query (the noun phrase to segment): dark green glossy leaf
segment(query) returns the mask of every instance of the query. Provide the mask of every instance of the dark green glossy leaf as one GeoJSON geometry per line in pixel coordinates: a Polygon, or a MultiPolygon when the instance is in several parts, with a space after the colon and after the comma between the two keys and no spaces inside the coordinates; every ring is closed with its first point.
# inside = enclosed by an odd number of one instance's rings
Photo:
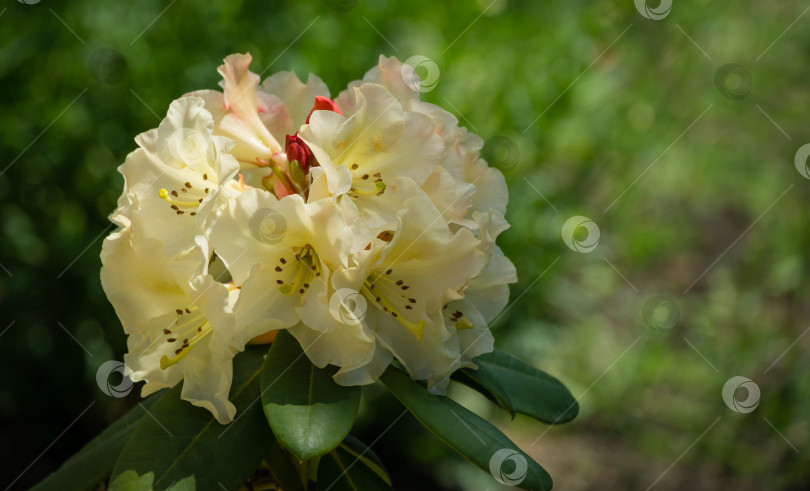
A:
{"type": "Polygon", "coordinates": [[[111,483],[110,489],[117,489],[129,491],[151,491],[154,480],[154,473],[148,472],[143,475],[139,475],[135,470],[127,470],[118,475],[111,483]]]}
{"type": "Polygon", "coordinates": [[[489,422],[473,413],[449,398],[432,395],[423,387],[409,378],[404,372],[391,366],[380,379],[383,383],[414,415],[420,422],[446,444],[479,467],[490,473],[492,461],[505,452],[513,459],[519,460],[526,464],[525,475],[511,476],[506,477],[513,479],[512,484],[532,490],[549,490],[552,486],[552,479],[545,470],[524,453],[510,440],[489,422]]]}
{"type": "Polygon", "coordinates": [[[499,383],[497,387],[490,389],[486,388],[478,382],[469,374],[470,370],[464,369],[457,370],[452,374],[451,379],[461,383],[471,388],[480,393],[499,406],[507,411],[514,420],[516,414],[510,401],[506,399],[507,396],[506,391],[501,388],[499,383]]]}
{"type": "Polygon", "coordinates": [[[338,447],[320,459],[317,476],[318,490],[341,491],[388,490],[392,489],[390,478],[381,461],[372,450],[356,438],[349,436],[338,447]]]}
{"type": "Polygon", "coordinates": [[[364,443],[350,434],[339,447],[358,458],[363,464],[377,474],[390,486],[391,484],[391,479],[383,463],[374,451],[364,443]]]}
{"type": "Polygon", "coordinates": [[[146,414],[144,409],[150,407],[164,392],[159,392],[148,397],[122,417],[109,426],[105,430],[69,459],[54,473],[49,476],[32,489],[38,491],[53,490],[64,490],[66,481],[70,483],[72,488],[78,490],[85,489],[89,490],[96,489],[100,483],[110,477],[113,467],[127,440],[132,433],[136,424],[146,414]]]}
{"type": "Polygon", "coordinates": [[[229,398],[237,409],[236,419],[228,425],[219,424],[208,411],[180,399],[182,383],[167,391],[150,409],[150,416],[141,419],[123,450],[115,466],[110,490],[170,489],[177,490],[195,489],[207,490],[237,489],[247,477],[256,469],[274,441],[263,417],[259,402],[259,382],[264,350],[257,346],[237,355],[234,360],[233,381],[229,398]]]}
{"type": "Polygon", "coordinates": [[[265,458],[269,468],[270,473],[274,479],[284,491],[305,491],[304,485],[305,477],[300,474],[298,469],[293,461],[294,457],[282,448],[277,441],[272,447],[265,458]]]}
{"type": "Polygon", "coordinates": [[[352,427],[356,418],[361,394],[359,387],[343,387],[333,381],[334,367],[318,368],[311,363],[293,336],[282,330],[277,336],[267,356],[261,375],[262,401],[265,415],[274,434],[281,444],[302,461],[325,454],[340,444],[352,427]]]}
{"type": "MultiPolygon", "coordinates": [[[[478,370],[464,369],[463,373],[478,385],[468,384],[473,388],[480,391],[480,387],[485,388],[498,403],[512,412],[521,413],[550,424],[559,424],[567,422],[575,418],[579,410],[578,404],[569,391],[560,381],[544,372],[500,350],[496,350],[473,359],[478,366],[478,370]]],[[[459,378],[459,382],[466,383],[463,378],[459,378]]]]}

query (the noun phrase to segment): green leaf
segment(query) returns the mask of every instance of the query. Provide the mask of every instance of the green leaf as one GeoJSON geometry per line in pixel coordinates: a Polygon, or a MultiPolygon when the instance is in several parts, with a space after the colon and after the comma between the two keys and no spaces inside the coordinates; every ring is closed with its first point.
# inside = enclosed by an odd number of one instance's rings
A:
{"type": "Polygon", "coordinates": [[[134,470],[127,470],[120,474],[111,482],[110,489],[120,489],[130,491],[151,491],[155,473],[149,472],[141,476],[134,470]]]}
{"type": "Polygon", "coordinates": [[[148,397],[127,413],[109,426],[100,434],[64,463],[57,471],[31,489],[41,491],[53,489],[58,490],[64,489],[66,483],[71,483],[72,489],[96,489],[98,485],[110,477],[115,462],[138,421],[146,414],[145,410],[155,403],[163,393],[159,392],[148,397]]]}
{"type": "MultiPolygon", "coordinates": [[[[500,350],[495,351],[476,357],[473,361],[480,367],[476,370],[462,369],[463,373],[478,384],[467,384],[479,391],[481,386],[494,397],[496,401],[512,413],[517,412],[527,415],[549,424],[559,424],[567,422],[575,418],[579,410],[578,404],[569,391],[560,381],[544,372],[500,350]]],[[[459,382],[466,383],[463,378],[458,378],[459,382]]]]}
{"type": "Polygon", "coordinates": [[[462,369],[456,371],[451,375],[451,379],[461,383],[477,391],[508,412],[513,420],[516,414],[511,403],[507,398],[506,391],[501,388],[497,381],[493,381],[493,388],[489,389],[478,382],[468,374],[469,370],[462,369]]]}
{"type": "Polygon", "coordinates": [[[294,337],[286,331],[280,331],[275,339],[266,359],[261,375],[262,401],[265,415],[274,434],[281,444],[302,461],[326,454],[340,444],[354,424],[359,406],[361,392],[359,387],[343,387],[334,382],[332,376],[337,369],[333,367],[317,368],[309,360],[294,337]]]}
{"type": "MultiPolygon", "coordinates": [[[[382,376],[380,380],[414,415],[420,422],[446,444],[482,469],[492,473],[491,466],[494,462],[498,470],[507,472],[495,477],[511,479],[510,484],[534,490],[549,490],[552,486],[552,479],[545,470],[517,447],[514,443],[490,423],[447,397],[434,396],[400,370],[391,366],[382,376]],[[526,463],[525,475],[514,475],[515,469],[509,470],[497,465],[499,456],[504,456],[504,451],[517,466],[517,459],[526,463]]],[[[505,464],[502,458],[499,463],[505,464]]]]}
{"type": "Polygon", "coordinates": [[[258,466],[274,440],[262,416],[259,404],[259,380],[264,350],[259,347],[249,349],[235,357],[232,384],[229,398],[237,408],[235,420],[227,425],[222,425],[215,420],[210,412],[180,399],[182,383],[167,391],[151,408],[148,416],[141,419],[124,448],[115,466],[110,490],[170,489],[177,490],[193,489],[206,490],[237,489],[258,466]]]}
{"type": "Polygon", "coordinates": [[[381,461],[373,451],[360,441],[349,435],[340,446],[321,458],[318,468],[317,480],[318,490],[342,491],[387,490],[392,489],[391,480],[381,461]]]}
{"type": "Polygon", "coordinates": [[[276,442],[272,447],[265,458],[271,475],[284,491],[304,491],[305,476],[301,474],[292,459],[294,458],[288,453],[276,442]]]}

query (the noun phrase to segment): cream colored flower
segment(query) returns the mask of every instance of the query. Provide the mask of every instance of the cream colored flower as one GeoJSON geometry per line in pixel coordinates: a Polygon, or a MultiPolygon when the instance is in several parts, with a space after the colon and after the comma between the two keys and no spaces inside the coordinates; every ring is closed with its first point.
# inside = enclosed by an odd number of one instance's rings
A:
{"type": "Polygon", "coordinates": [[[221,423],[233,420],[234,408],[227,398],[231,380],[231,358],[252,340],[288,328],[315,366],[339,366],[334,380],[343,385],[372,384],[396,358],[414,379],[425,380],[433,392],[442,394],[454,369],[474,366],[474,357],[492,350],[493,340],[489,326],[506,304],[516,269],[495,244],[496,237],[509,226],[504,218],[508,197],[504,177],[479,157],[483,141],[459,125],[456,118],[438,106],[423,102],[405,80],[413,79],[412,69],[388,57],[331,102],[326,84],[312,74],[304,84],[291,71],[274,74],[260,84],[260,76],[249,71],[250,55],[229,55],[220,69],[223,91],[199,91],[174,102],[160,127],[137,137],[139,147],[120,168],[126,187],[110,219],[120,227],[104,243],[102,283],[128,334],[127,367],[134,380],[147,380],[144,394],[184,381],[182,397],[211,411],[221,423]],[[210,264],[218,265],[226,279],[217,280],[207,271],[210,264]]]}
{"type": "Polygon", "coordinates": [[[224,92],[205,90],[193,92],[189,95],[201,97],[205,102],[205,108],[213,114],[217,134],[226,136],[236,143],[232,153],[243,164],[256,165],[258,160],[271,161],[273,154],[283,151],[279,141],[266,127],[261,118],[262,114],[274,114],[281,110],[281,102],[268,96],[257,90],[261,78],[248,69],[252,57],[248,54],[234,54],[227,57],[218,70],[223,79],[220,84],[224,92]]]}
{"type": "Polygon", "coordinates": [[[127,334],[128,353],[124,357],[127,375],[134,381],[147,381],[140,394],[144,397],[164,387],[171,387],[183,380],[182,399],[211,411],[219,422],[225,424],[232,420],[236,410],[228,398],[232,377],[232,358],[239,349],[233,345],[234,323],[232,308],[238,292],[237,288],[215,282],[210,275],[204,274],[205,258],[199,250],[192,250],[177,259],[167,258],[162,243],[151,237],[132,244],[132,229],[123,229],[105,239],[101,255],[103,266],[101,272],[102,285],[127,334]]]}
{"type": "Polygon", "coordinates": [[[506,305],[509,295],[508,284],[517,281],[515,268],[495,244],[495,238],[509,226],[504,218],[508,201],[508,192],[503,175],[496,169],[489,167],[479,154],[484,144],[480,137],[459,126],[457,118],[439,106],[419,100],[419,92],[406,82],[414,78],[413,69],[394,58],[380,57],[378,65],[367,72],[362,80],[353,82],[335,100],[348,118],[361,109],[362,101],[357,95],[358,88],[368,84],[381,84],[394,97],[404,110],[422,114],[430,118],[434,133],[440,137],[445,147],[444,158],[421,185],[421,189],[428,195],[447,223],[468,228],[480,239],[479,249],[487,256],[486,268],[470,280],[463,293],[464,297],[449,302],[443,312],[446,324],[457,327],[462,366],[472,366],[471,358],[492,350],[493,339],[488,327],[506,305]]]}
{"type": "Polygon", "coordinates": [[[290,328],[300,323],[318,332],[334,353],[325,360],[312,358],[320,366],[330,363],[341,366],[359,363],[371,355],[373,338],[362,327],[352,326],[335,332],[337,324],[329,309],[329,297],[334,291],[330,283],[335,270],[348,266],[352,235],[340,208],[328,199],[307,203],[298,195],[290,195],[279,200],[265,190],[249,189],[232,201],[212,230],[211,243],[216,253],[228,267],[235,282],[241,286],[241,294],[235,310],[240,338],[251,338],[276,329],[290,328]]]}
{"type": "MultiPolygon", "coordinates": [[[[449,301],[459,299],[470,278],[477,276],[485,266],[486,257],[473,233],[463,228],[453,233],[436,208],[423,192],[415,188],[412,196],[406,199],[397,215],[397,225],[393,231],[374,239],[369,248],[354,253],[351,266],[336,271],[332,283],[336,290],[348,289],[362,296],[367,306],[361,320],[367,331],[375,336],[376,344],[373,357],[357,365],[342,365],[335,378],[340,384],[369,384],[377,379],[393,357],[397,358],[415,379],[427,380],[431,385],[449,375],[460,363],[460,350],[456,326],[446,323],[442,314],[443,306],[449,301]]],[[[290,330],[303,344],[310,343],[308,354],[318,364],[317,353],[327,341],[306,330],[306,326],[299,325],[290,330]]]]}
{"type": "Polygon", "coordinates": [[[421,114],[405,111],[393,95],[380,84],[364,84],[355,88],[356,110],[349,118],[332,111],[314,111],[308,125],[303,126],[298,135],[307,143],[322,168],[325,186],[314,183],[309,198],[344,197],[340,202],[347,215],[353,218],[353,225],[355,250],[365,247],[373,238],[396,223],[397,212],[402,208],[403,199],[400,193],[390,191],[389,186],[398,178],[408,178],[419,187],[425,182],[445,155],[441,139],[433,131],[433,126],[428,118],[421,114]]]}
{"type": "Polygon", "coordinates": [[[253,57],[248,54],[234,54],[227,57],[218,70],[223,78],[221,84],[223,92],[208,90],[195,91],[191,94],[205,99],[205,106],[214,116],[216,134],[225,136],[236,142],[232,153],[239,160],[243,176],[249,185],[273,190],[279,197],[298,192],[294,174],[290,170],[282,145],[286,135],[293,135],[305,122],[314,105],[316,96],[329,97],[328,87],[317,77],[310,74],[306,84],[302,83],[293,72],[279,72],[269,77],[259,86],[260,76],[248,70],[253,57]]]}
{"type": "Polygon", "coordinates": [[[306,84],[301,82],[294,72],[276,72],[262,82],[261,89],[264,93],[281,101],[282,105],[276,112],[265,112],[260,115],[268,129],[275,135],[293,135],[306,123],[315,103],[316,97],[329,97],[329,89],[321,79],[313,74],[309,74],[306,84]]]}
{"type": "Polygon", "coordinates": [[[356,88],[368,83],[381,84],[393,95],[404,110],[422,114],[428,117],[433,124],[435,133],[442,138],[446,151],[440,166],[423,185],[423,189],[429,194],[448,221],[465,222],[467,226],[475,227],[472,215],[474,211],[487,212],[492,210],[504,216],[508,200],[508,192],[504,178],[500,171],[489,166],[479,155],[484,143],[480,137],[459,126],[457,118],[439,106],[419,100],[419,90],[413,90],[407,82],[414,79],[413,69],[393,57],[387,58],[381,55],[377,66],[368,71],[362,80],[351,82],[347,90],[342,91],[335,100],[348,118],[355,113],[360,104],[356,94],[356,88]],[[455,186],[451,185],[449,177],[453,178],[455,186]]]}
{"type": "Polygon", "coordinates": [[[443,314],[447,323],[456,327],[458,334],[462,367],[475,367],[472,359],[479,355],[492,351],[494,340],[488,326],[506,306],[509,298],[509,284],[518,281],[515,267],[495,243],[497,236],[509,227],[505,219],[497,212],[474,212],[474,219],[477,224],[477,231],[480,242],[479,249],[486,257],[486,265],[482,271],[471,279],[463,292],[464,298],[448,302],[443,309],[443,314]]]}
{"type": "Polygon", "coordinates": [[[119,207],[110,219],[121,225],[131,222],[133,242],[148,239],[158,240],[169,257],[175,257],[196,246],[195,238],[205,227],[205,223],[211,213],[216,213],[226,200],[240,192],[241,188],[233,178],[238,170],[238,162],[228,153],[233,144],[227,139],[213,135],[213,120],[211,114],[203,108],[203,101],[196,97],[185,97],[171,103],[167,116],[158,128],[139,135],[136,140],[140,148],[130,153],[119,169],[125,180],[125,189],[119,201],[119,207]]]}

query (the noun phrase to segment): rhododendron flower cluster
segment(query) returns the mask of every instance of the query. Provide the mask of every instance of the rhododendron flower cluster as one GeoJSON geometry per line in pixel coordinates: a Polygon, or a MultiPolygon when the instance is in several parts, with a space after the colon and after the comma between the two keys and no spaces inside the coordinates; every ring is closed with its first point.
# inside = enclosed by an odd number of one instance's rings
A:
{"type": "Polygon", "coordinates": [[[433,393],[444,393],[451,373],[462,367],[474,367],[473,358],[494,349],[488,325],[508,301],[508,284],[516,281],[515,269],[496,244],[496,237],[508,227],[505,216],[508,194],[502,174],[479,157],[483,141],[459,125],[456,118],[438,106],[420,100],[412,67],[382,56],[377,65],[333,99],[323,81],[311,73],[304,84],[293,72],[278,72],[263,81],[249,70],[250,54],[228,56],[220,69],[222,91],[200,90],[174,100],[160,126],[136,137],[137,147],[119,168],[126,182],[112,220],[119,228],[105,240],[102,252],[102,284],[128,335],[125,373],[135,381],[145,381],[142,396],[183,381],[182,398],[211,411],[222,424],[233,420],[236,410],[228,398],[232,375],[232,359],[250,343],[269,342],[277,330],[288,329],[315,366],[339,366],[333,380],[342,385],[363,385],[375,382],[395,358],[415,380],[424,380],[433,393]]]}

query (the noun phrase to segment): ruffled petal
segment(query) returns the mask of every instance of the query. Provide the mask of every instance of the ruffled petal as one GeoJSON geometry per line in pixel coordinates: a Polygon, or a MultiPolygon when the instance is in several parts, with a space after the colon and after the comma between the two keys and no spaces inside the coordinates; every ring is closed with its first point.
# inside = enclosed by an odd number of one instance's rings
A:
{"type": "Polygon", "coordinates": [[[254,265],[260,265],[265,271],[273,271],[277,268],[286,269],[281,259],[288,261],[296,254],[293,249],[311,246],[330,269],[346,263],[352,239],[350,230],[343,219],[340,209],[328,199],[306,204],[299,195],[291,195],[278,200],[271,193],[258,189],[248,189],[237,198],[230,201],[211,232],[211,241],[217,253],[227,266],[237,284],[243,284],[254,265]]]}
{"type": "Polygon", "coordinates": [[[388,367],[393,359],[392,353],[379,344],[375,344],[372,356],[370,360],[365,360],[356,365],[345,366],[333,375],[333,379],[339,384],[345,386],[367,385],[376,382],[388,367]]]}
{"type": "Polygon", "coordinates": [[[357,105],[357,99],[353,89],[365,83],[372,83],[381,85],[391,92],[405,110],[411,110],[411,105],[419,100],[419,91],[411,88],[406,81],[414,81],[414,71],[412,67],[404,64],[394,57],[388,58],[380,54],[378,65],[369,70],[364,76],[362,80],[350,82],[347,89],[341,92],[335,100],[347,117],[356,112],[357,105]]]}
{"type": "Polygon", "coordinates": [[[228,187],[234,192],[238,191],[232,179],[238,170],[238,163],[228,152],[232,146],[231,141],[213,135],[213,120],[211,114],[203,108],[203,101],[196,97],[184,97],[172,103],[166,117],[157,129],[143,134],[136,139],[142,147],[129,154],[119,170],[125,177],[128,208],[126,212],[132,225],[134,242],[151,237],[161,242],[167,255],[173,257],[184,253],[195,246],[195,237],[210,213],[223,204],[218,195],[223,187],[228,187]]]}
{"type": "Polygon", "coordinates": [[[193,350],[183,359],[183,371],[184,381],[181,393],[181,399],[188,401],[195,405],[206,409],[212,413],[219,423],[226,424],[233,421],[236,411],[235,405],[228,400],[233,374],[232,357],[220,352],[216,352],[213,346],[207,345],[193,350]]]}
{"type": "Polygon", "coordinates": [[[280,135],[292,135],[305,123],[306,119],[313,107],[316,96],[329,97],[329,90],[325,83],[318,77],[310,73],[305,84],[301,82],[294,72],[278,72],[265,79],[262,83],[262,88],[266,94],[277,97],[282,103],[284,110],[274,114],[266,113],[262,114],[263,121],[273,134],[280,135]]]}
{"type": "Polygon", "coordinates": [[[261,161],[269,162],[274,154],[283,151],[279,141],[266,127],[261,118],[270,118],[284,111],[284,105],[279,99],[263,93],[258,89],[259,76],[249,71],[249,65],[252,60],[251,54],[234,54],[227,57],[218,69],[223,78],[221,84],[224,93],[207,90],[193,92],[189,94],[201,97],[205,102],[206,109],[214,115],[216,134],[225,136],[236,142],[232,153],[243,166],[253,166],[261,161]]]}
{"type": "Polygon", "coordinates": [[[353,325],[340,324],[333,319],[331,323],[333,327],[331,330],[320,330],[314,329],[302,323],[288,329],[296,338],[313,364],[321,368],[329,364],[342,367],[347,366],[361,366],[369,363],[373,357],[375,344],[374,339],[361,324],[353,325]]]}
{"type": "Polygon", "coordinates": [[[147,330],[148,325],[151,320],[175,309],[177,304],[185,300],[187,292],[175,278],[190,278],[199,265],[197,260],[178,260],[170,262],[162,252],[162,245],[156,239],[146,239],[137,244],[137,249],[131,243],[131,230],[111,235],[105,239],[102,248],[101,284],[123,325],[125,332],[130,333],[147,330]]]}

